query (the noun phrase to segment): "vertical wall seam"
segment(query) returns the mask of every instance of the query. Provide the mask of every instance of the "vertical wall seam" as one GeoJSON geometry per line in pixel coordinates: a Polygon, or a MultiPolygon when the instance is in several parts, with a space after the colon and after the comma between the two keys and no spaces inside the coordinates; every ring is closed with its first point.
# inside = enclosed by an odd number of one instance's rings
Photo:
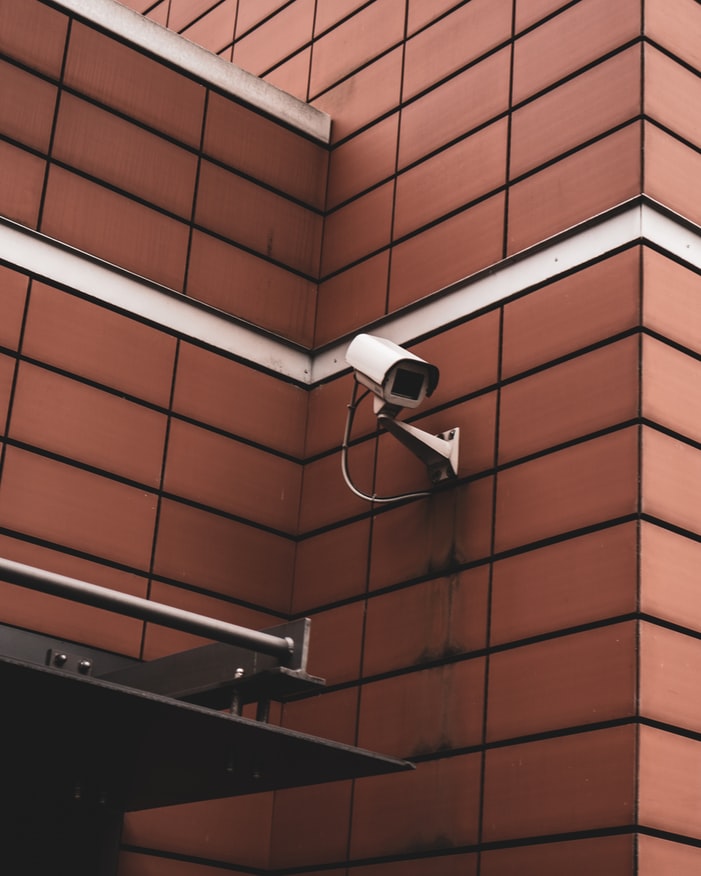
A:
{"type": "Polygon", "coordinates": [[[390,294],[393,256],[395,241],[395,228],[397,185],[399,173],[399,149],[402,125],[406,53],[408,38],[409,0],[405,0],[404,17],[404,27],[400,71],[399,97],[397,107],[398,118],[397,123],[397,134],[395,148],[394,170],[392,182],[392,205],[390,219],[387,272],[386,278],[385,301],[384,314],[390,314],[390,294]]]}
{"type": "MultiPolygon", "coordinates": [[[[164,440],[162,460],[158,488],[156,492],[156,510],[154,520],[152,541],[148,572],[146,598],[150,599],[151,595],[155,564],[155,558],[157,549],[164,490],[164,485],[167,463],[170,433],[173,414],[174,397],[177,375],[181,340],[176,339],[173,361],[173,366],[164,440]]],[[[144,660],[144,652],[148,622],[143,622],[142,627],[142,633],[139,651],[140,659],[144,660]]]]}
{"type": "Polygon", "coordinates": [[[202,164],[202,158],[204,150],[204,139],[207,122],[207,118],[210,89],[206,87],[204,95],[202,121],[199,147],[197,157],[197,164],[193,192],[193,197],[190,218],[188,225],[188,235],[185,264],[185,268],[183,278],[183,294],[188,295],[188,287],[192,244],[195,227],[195,220],[202,164]]]}
{"type": "Polygon", "coordinates": [[[314,52],[317,36],[318,0],[315,0],[314,5],[314,11],[312,21],[312,26],[309,62],[307,73],[307,80],[305,96],[306,103],[309,103],[311,99],[311,80],[314,61],[314,52]]]}
{"type": "Polygon", "coordinates": [[[234,16],[232,30],[232,38],[230,50],[230,61],[233,65],[233,61],[234,47],[236,42],[236,38],[238,26],[240,4],[240,0],[237,0],[234,16]]]}
{"type": "Polygon", "coordinates": [[[646,134],[645,89],[645,50],[646,46],[644,37],[645,31],[644,4],[644,0],[641,0],[641,17],[640,28],[641,32],[640,49],[640,81],[639,85],[640,119],[640,169],[639,190],[644,195],[646,184],[646,169],[645,152],[646,134]]]}
{"type": "MultiPolygon", "coordinates": [[[[174,398],[178,367],[181,340],[176,338],[173,360],[170,391],[167,410],[162,461],[156,500],[156,509],[148,573],[146,598],[151,598],[152,584],[159,533],[170,433],[173,415],[174,398]]],[[[187,289],[194,224],[205,134],[207,120],[209,89],[206,87],[204,94],[200,139],[197,161],[197,168],[193,192],[183,284],[183,293],[187,295],[187,289]]],[[[140,658],[144,660],[144,653],[148,624],[144,623],[142,627],[142,634],[140,646],[140,658]]]]}
{"type": "Polygon", "coordinates": [[[513,110],[514,79],[516,27],[516,0],[513,1],[512,8],[512,18],[509,68],[509,86],[508,101],[506,159],[504,196],[503,229],[502,258],[507,258],[508,252],[509,208],[511,183],[510,179],[511,171],[512,128],[513,110]]]}
{"type": "MultiPolygon", "coordinates": [[[[642,605],[642,553],[643,461],[644,449],[642,420],[644,411],[644,372],[643,349],[644,335],[641,330],[639,337],[638,361],[639,365],[638,384],[638,487],[637,506],[638,518],[636,526],[636,610],[637,614],[636,627],[635,676],[635,715],[634,780],[633,822],[636,830],[633,835],[633,875],[637,876],[640,867],[639,856],[640,796],[641,745],[642,633],[640,616],[642,605]]],[[[646,135],[645,112],[645,0],[641,0],[640,21],[640,76],[639,93],[641,120],[640,143],[640,177],[639,184],[640,192],[644,194],[645,188],[645,143],[646,135]]],[[[644,296],[645,274],[644,246],[640,246],[638,258],[639,281],[638,318],[640,327],[644,329],[644,296]]]]}
{"type": "Polygon", "coordinates": [[[65,72],[72,31],[73,18],[68,16],[67,28],[60,73],[57,85],[57,92],[46,158],[43,183],[36,225],[37,232],[41,230],[46,199],[51,162],[64,84],[65,72]]]}
{"type": "MultiPolygon", "coordinates": [[[[633,875],[637,876],[639,869],[639,836],[638,832],[640,820],[640,777],[641,761],[640,752],[641,738],[642,638],[641,634],[642,586],[642,510],[643,490],[642,486],[643,468],[643,388],[644,372],[643,349],[644,335],[641,330],[638,339],[638,389],[637,409],[639,421],[638,430],[638,483],[636,535],[636,624],[635,647],[635,718],[634,779],[633,823],[636,829],[633,835],[633,875]]],[[[640,326],[644,328],[644,294],[645,272],[644,247],[640,245],[638,256],[638,321],[640,326]]]]}
{"type": "MultiPolygon", "coordinates": [[[[492,514],[490,538],[490,556],[487,599],[486,624],[486,642],[483,689],[482,734],[478,821],[478,843],[476,876],[481,876],[482,868],[482,850],[484,835],[488,717],[491,644],[491,627],[493,602],[494,560],[496,545],[500,419],[503,368],[504,336],[504,304],[499,309],[499,321],[495,426],[493,458],[494,472],[492,490],[492,514]]],[[[511,53],[510,57],[505,185],[502,254],[505,259],[508,252],[508,217],[510,182],[511,142],[513,107],[515,41],[516,37],[516,0],[512,1],[511,38],[511,53]]]]}
{"type": "MultiPolygon", "coordinates": [[[[327,161],[325,171],[325,179],[322,216],[321,217],[321,230],[319,242],[318,257],[315,284],[314,312],[312,330],[312,347],[316,346],[319,316],[319,305],[323,258],[326,235],[326,218],[328,214],[328,199],[331,157],[334,150],[330,141],[326,146],[327,161]]],[[[316,33],[318,9],[318,0],[315,0],[312,24],[312,35],[309,62],[307,74],[306,99],[309,103],[310,96],[312,67],[314,62],[314,48],[316,41],[316,33]]]]}
{"type": "Polygon", "coordinates": [[[21,323],[13,372],[3,433],[3,439],[0,445],[0,487],[2,484],[2,480],[4,472],[6,453],[7,449],[11,423],[13,407],[15,398],[18,379],[18,375],[22,354],[22,350],[30,302],[31,290],[31,286],[34,281],[27,277],[27,281],[22,319],[21,323]]]}
{"type": "Polygon", "coordinates": [[[502,386],[504,331],[504,306],[499,309],[498,362],[493,459],[494,471],[492,489],[492,514],[490,538],[490,556],[487,593],[485,651],[481,740],[482,748],[481,755],[478,824],[478,844],[476,876],[481,876],[482,848],[484,838],[484,806],[485,802],[488,714],[491,644],[491,629],[494,573],[494,557],[496,545],[497,500],[501,396],[502,386]]]}

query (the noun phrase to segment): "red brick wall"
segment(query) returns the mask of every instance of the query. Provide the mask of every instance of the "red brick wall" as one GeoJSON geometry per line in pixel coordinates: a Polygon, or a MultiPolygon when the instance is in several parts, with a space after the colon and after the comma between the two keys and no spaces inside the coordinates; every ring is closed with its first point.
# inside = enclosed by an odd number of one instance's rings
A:
{"type": "MultiPolygon", "coordinates": [[[[328,678],[325,694],[274,711],[285,726],[415,760],[416,772],[128,815],[119,876],[204,876],[225,871],[396,876],[697,872],[701,836],[696,784],[701,728],[695,694],[701,620],[696,592],[699,547],[697,386],[701,342],[698,270],[681,258],[636,240],[483,308],[420,335],[412,349],[441,367],[441,384],[413,421],[434,432],[461,426],[459,481],[427,498],[375,508],[351,495],[340,477],[340,445],[352,378],[342,373],[308,389],[214,348],[11,268],[2,268],[0,338],[0,554],[253,627],[304,614],[312,617],[311,671],[328,678]]],[[[324,346],[643,193],[698,223],[700,8],[691,0],[512,0],[292,0],[166,0],[129,6],[330,113],[334,122],[329,149],[38,0],[6,0],[0,4],[0,64],[10,97],[0,104],[0,158],[14,170],[0,181],[1,214],[307,347],[324,346]]],[[[2,585],[1,621],[147,658],[188,646],[191,638],[2,585]]],[[[357,419],[349,464],[361,487],[385,495],[426,486],[425,470],[362,410],[357,419]]]]}

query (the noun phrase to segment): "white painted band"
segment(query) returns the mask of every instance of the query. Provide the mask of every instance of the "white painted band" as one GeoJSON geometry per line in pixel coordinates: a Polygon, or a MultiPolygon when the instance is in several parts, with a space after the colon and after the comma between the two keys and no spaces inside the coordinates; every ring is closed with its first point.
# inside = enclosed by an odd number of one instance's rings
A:
{"type": "MultiPolygon", "coordinates": [[[[370,326],[359,327],[358,331],[374,333],[402,345],[533,286],[544,283],[577,267],[635,241],[648,241],[694,267],[701,269],[701,229],[649,201],[645,204],[636,198],[628,207],[622,205],[505,260],[430,296],[405,311],[397,313],[370,326]]],[[[311,365],[311,383],[317,383],[342,370],[348,340],[316,353],[311,365]]]]}
{"type": "MultiPolygon", "coordinates": [[[[177,293],[6,219],[0,219],[0,258],[7,264],[72,289],[182,335],[197,340],[300,383],[311,386],[346,369],[345,352],[349,342],[347,338],[316,353],[300,350],[272,335],[177,293]]],[[[522,291],[546,282],[628,244],[645,241],[701,271],[701,229],[653,203],[634,200],[525,251],[435,294],[407,309],[368,326],[358,326],[358,331],[372,332],[402,345],[522,291]]]]}
{"type": "Polygon", "coordinates": [[[8,264],[36,275],[46,281],[73,289],[97,301],[108,304],[189,338],[200,341],[303,383],[309,383],[310,355],[286,345],[271,335],[254,329],[193,300],[182,294],[175,292],[6,219],[0,219],[0,258],[8,264]]]}

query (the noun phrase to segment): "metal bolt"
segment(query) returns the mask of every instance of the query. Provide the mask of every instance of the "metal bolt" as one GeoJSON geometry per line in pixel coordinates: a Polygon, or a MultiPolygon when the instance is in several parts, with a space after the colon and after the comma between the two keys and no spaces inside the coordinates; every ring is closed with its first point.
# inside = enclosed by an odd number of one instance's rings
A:
{"type": "Polygon", "coordinates": [[[240,667],[236,669],[234,674],[234,678],[240,678],[243,676],[245,672],[244,668],[240,667]]]}
{"type": "Polygon", "coordinates": [[[55,653],[53,659],[54,666],[61,667],[68,661],[68,656],[64,653],[55,653]]]}
{"type": "Polygon", "coordinates": [[[79,673],[85,675],[89,674],[92,668],[92,662],[87,659],[82,659],[78,664],[78,669],[79,673]]]}

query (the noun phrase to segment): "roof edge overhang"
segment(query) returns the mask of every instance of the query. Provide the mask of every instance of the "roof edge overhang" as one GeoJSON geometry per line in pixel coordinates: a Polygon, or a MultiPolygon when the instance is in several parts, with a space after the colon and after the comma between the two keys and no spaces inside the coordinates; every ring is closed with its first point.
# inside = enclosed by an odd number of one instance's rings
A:
{"type": "Polygon", "coordinates": [[[176,67],[205,84],[213,86],[225,93],[324,144],[329,144],[332,119],[327,114],[283,91],[260,78],[223,59],[172,31],[113,0],[51,0],[52,5],[104,30],[176,67]]]}

